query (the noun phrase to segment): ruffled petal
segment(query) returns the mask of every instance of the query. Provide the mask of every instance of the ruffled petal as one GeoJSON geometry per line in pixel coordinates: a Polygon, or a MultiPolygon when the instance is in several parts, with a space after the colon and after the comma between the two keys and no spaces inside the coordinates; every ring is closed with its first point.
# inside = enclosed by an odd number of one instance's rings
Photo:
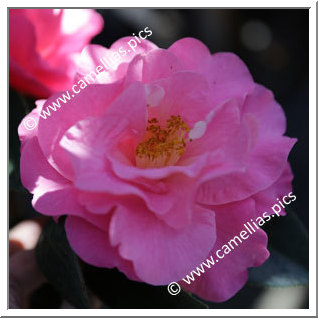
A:
{"type": "Polygon", "coordinates": [[[23,184],[30,192],[34,194],[32,202],[35,209],[41,213],[48,215],[52,215],[57,216],[65,214],[83,215],[84,211],[82,207],[78,202],[76,192],[71,183],[57,172],[46,160],[38,144],[36,137],[32,137],[25,145],[22,152],[20,162],[21,180],[23,184]],[[33,163],[36,162],[36,165],[29,163],[33,163]]]}
{"type": "Polygon", "coordinates": [[[104,231],[81,218],[73,216],[68,216],[65,224],[65,228],[68,240],[72,248],[79,257],[84,261],[94,266],[101,267],[112,268],[116,267],[126,274],[129,279],[140,281],[134,272],[132,263],[119,257],[117,249],[110,245],[108,236],[106,230],[109,225],[109,219],[105,217],[103,218],[99,217],[99,222],[105,226],[104,231]]]}
{"type": "MultiPolygon", "coordinates": [[[[263,230],[259,229],[254,233],[251,229],[252,234],[245,240],[241,239],[241,243],[236,239],[237,244],[233,242],[229,243],[235,236],[239,236],[242,230],[249,234],[244,226],[244,224],[254,218],[255,214],[255,204],[251,199],[225,206],[214,207],[217,236],[217,240],[208,258],[212,256],[216,264],[206,269],[205,273],[198,277],[194,274],[193,276],[195,280],[193,282],[185,277],[191,284],[184,281],[179,282],[184,289],[194,293],[204,299],[216,302],[223,302],[230,298],[242,288],[248,279],[248,268],[260,266],[269,256],[267,249],[267,236],[263,230]],[[217,259],[216,252],[220,249],[219,255],[225,258],[217,259]],[[228,246],[231,251],[227,254],[225,254],[226,247],[224,245],[228,246]]],[[[195,271],[197,266],[201,267],[199,262],[191,269],[195,271]]],[[[246,233],[242,236],[246,237],[246,233]]]]}
{"type": "Polygon", "coordinates": [[[186,228],[177,232],[159,220],[137,201],[127,206],[118,207],[112,218],[110,226],[110,241],[113,246],[118,246],[121,257],[132,261],[137,275],[145,282],[156,285],[163,285],[180,279],[191,269],[205,257],[214,244],[215,238],[215,233],[213,212],[200,207],[195,207],[195,211],[192,223],[186,228]]]}
{"type": "Polygon", "coordinates": [[[48,116],[45,120],[42,116],[39,120],[38,131],[38,135],[39,143],[43,153],[54,168],[67,178],[71,180],[73,177],[73,172],[67,155],[59,144],[61,139],[66,131],[68,129],[77,122],[87,117],[100,116],[117,96],[119,93],[120,84],[98,85],[91,85],[81,92],[81,94],[67,101],[67,104],[60,103],[61,108],[56,107],[56,112],[48,106],[54,106],[53,104],[60,95],[60,92],[52,96],[47,100],[42,109],[50,112],[52,116],[48,116]]]}

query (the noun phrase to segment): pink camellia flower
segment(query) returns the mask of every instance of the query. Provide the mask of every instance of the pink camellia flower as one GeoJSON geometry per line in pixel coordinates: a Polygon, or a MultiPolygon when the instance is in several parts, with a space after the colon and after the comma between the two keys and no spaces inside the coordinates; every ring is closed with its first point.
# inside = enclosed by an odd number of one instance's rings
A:
{"type": "Polygon", "coordinates": [[[93,10],[83,9],[9,9],[9,75],[10,85],[23,93],[40,98],[47,98],[53,93],[67,89],[72,84],[76,69],[76,57],[95,35],[101,31],[103,25],[103,21],[101,16],[93,10]]]}
{"type": "MultiPolygon", "coordinates": [[[[70,245],[83,261],[96,266],[111,268],[116,267],[130,279],[156,285],[165,285],[182,279],[210,255],[240,232],[244,224],[268,211],[277,198],[290,192],[292,175],[286,158],[296,140],[283,136],[286,126],[284,113],[270,91],[254,82],[246,66],[237,56],[231,53],[210,54],[209,49],[196,39],[183,38],[167,49],[162,49],[145,40],[137,53],[125,57],[116,70],[111,70],[103,83],[90,85],[47,120],[39,117],[39,112],[57,98],[58,94],[51,96],[46,102],[40,101],[31,115],[39,119],[37,128],[31,132],[20,125],[19,132],[22,144],[21,176],[24,186],[34,194],[33,201],[34,208],[41,213],[55,217],[67,215],[65,226],[70,245]]],[[[267,235],[260,229],[212,268],[190,285],[183,284],[184,288],[208,300],[219,302],[230,298],[247,282],[249,267],[259,266],[268,258],[267,235]]],[[[88,65],[98,67],[100,55],[108,54],[127,43],[127,39],[120,39],[109,49],[91,45],[84,50],[88,65]]]]}

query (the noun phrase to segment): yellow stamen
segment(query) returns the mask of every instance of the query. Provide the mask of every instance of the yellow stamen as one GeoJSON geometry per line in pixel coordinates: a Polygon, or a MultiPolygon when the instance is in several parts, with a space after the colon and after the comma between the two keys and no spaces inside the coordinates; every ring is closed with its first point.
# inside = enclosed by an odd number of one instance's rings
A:
{"type": "Polygon", "coordinates": [[[185,151],[186,143],[187,139],[185,137],[189,130],[188,125],[182,120],[180,115],[176,116],[172,116],[168,119],[164,128],[160,126],[158,121],[155,117],[148,121],[148,126],[146,130],[146,137],[144,141],[138,144],[136,151],[136,166],[142,168],[150,168],[167,166],[176,164],[179,159],[185,151]]]}

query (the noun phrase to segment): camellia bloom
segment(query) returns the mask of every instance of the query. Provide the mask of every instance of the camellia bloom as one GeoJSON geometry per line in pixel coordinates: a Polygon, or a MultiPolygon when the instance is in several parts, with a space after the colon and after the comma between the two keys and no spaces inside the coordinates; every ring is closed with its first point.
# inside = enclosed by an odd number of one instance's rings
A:
{"type": "Polygon", "coordinates": [[[85,45],[87,45],[94,36],[101,31],[103,25],[103,21],[101,16],[93,10],[83,9],[9,9],[9,75],[10,85],[23,93],[40,98],[47,98],[53,93],[67,89],[72,84],[76,69],[75,61],[85,45]]]}
{"type": "MultiPolygon", "coordinates": [[[[34,194],[33,201],[34,208],[41,213],[56,217],[67,214],[65,228],[70,244],[82,260],[99,267],[117,268],[129,278],[155,285],[163,285],[180,280],[242,230],[243,224],[269,210],[276,198],[291,192],[292,175],[286,158],[296,140],[283,136],[286,126],[284,113],[270,91],[254,82],[246,66],[237,56],[231,53],[211,53],[200,41],[190,38],[183,38],[167,49],[162,49],[145,40],[137,53],[125,57],[116,70],[111,70],[102,83],[90,85],[47,120],[39,117],[39,112],[57,98],[57,94],[45,101],[40,101],[31,115],[38,120],[38,127],[30,133],[20,124],[19,131],[22,144],[21,175],[24,186],[34,194]]],[[[190,285],[183,284],[183,287],[205,299],[219,302],[230,298],[244,285],[248,277],[247,268],[261,265],[268,257],[266,233],[261,229],[190,285]]],[[[91,45],[85,49],[86,65],[96,67],[99,63],[99,56],[110,53],[126,43],[128,39],[120,39],[109,49],[91,45]]]]}

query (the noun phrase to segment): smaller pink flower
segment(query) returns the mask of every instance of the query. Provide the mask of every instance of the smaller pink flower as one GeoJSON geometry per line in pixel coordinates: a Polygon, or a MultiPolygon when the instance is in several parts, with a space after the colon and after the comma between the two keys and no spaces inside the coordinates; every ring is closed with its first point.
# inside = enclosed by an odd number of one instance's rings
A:
{"type": "Polygon", "coordinates": [[[93,10],[84,9],[9,9],[9,71],[10,85],[16,89],[26,94],[41,98],[46,98],[53,93],[58,91],[67,89],[72,83],[76,68],[75,60],[83,48],[94,36],[100,32],[103,26],[103,21],[101,16],[93,10]]]}

